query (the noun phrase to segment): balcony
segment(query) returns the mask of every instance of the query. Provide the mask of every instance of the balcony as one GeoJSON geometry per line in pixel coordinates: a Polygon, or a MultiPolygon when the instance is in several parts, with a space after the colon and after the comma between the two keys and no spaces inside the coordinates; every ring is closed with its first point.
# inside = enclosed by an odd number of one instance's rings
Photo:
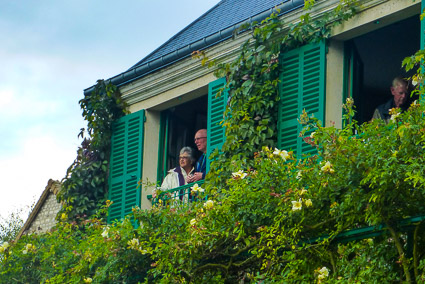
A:
{"type": "MultiPolygon", "coordinates": [[[[158,190],[159,194],[155,195],[148,195],[147,198],[152,201],[152,206],[164,206],[168,205],[177,207],[184,206],[190,206],[191,203],[199,199],[197,198],[197,194],[192,191],[191,187],[194,187],[196,183],[198,186],[202,186],[204,184],[204,180],[202,180],[197,182],[191,183],[172,189],[166,191],[162,191],[158,190]]],[[[202,200],[203,200],[207,197],[203,197],[202,200]]]]}

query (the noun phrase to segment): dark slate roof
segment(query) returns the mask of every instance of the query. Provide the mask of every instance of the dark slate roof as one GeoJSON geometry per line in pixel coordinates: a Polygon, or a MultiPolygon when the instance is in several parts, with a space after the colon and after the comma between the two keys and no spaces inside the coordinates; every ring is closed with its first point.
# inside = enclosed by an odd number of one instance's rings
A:
{"type": "Polygon", "coordinates": [[[269,10],[284,2],[295,2],[297,1],[269,0],[222,0],[216,5],[192,23],[170,39],[158,48],[136,64],[132,68],[136,67],[142,64],[156,59],[169,53],[202,39],[212,35],[217,32],[233,26],[265,11],[269,10]]]}
{"type": "MultiPolygon", "coordinates": [[[[136,64],[126,71],[113,77],[108,80],[115,85],[120,86],[131,82],[167,66],[173,64],[182,59],[190,56],[193,51],[201,50],[207,48],[227,39],[232,37],[234,31],[242,25],[246,23],[259,22],[266,18],[278,8],[281,14],[287,13],[304,5],[304,0],[222,0],[216,5],[184,29],[136,64]]],[[[93,92],[93,86],[84,90],[85,95],[93,92]]]]}

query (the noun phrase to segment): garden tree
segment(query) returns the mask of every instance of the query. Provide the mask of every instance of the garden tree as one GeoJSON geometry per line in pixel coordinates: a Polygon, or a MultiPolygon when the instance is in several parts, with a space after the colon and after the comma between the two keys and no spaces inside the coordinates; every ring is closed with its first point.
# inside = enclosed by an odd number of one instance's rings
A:
{"type": "Polygon", "coordinates": [[[9,247],[11,242],[16,238],[24,224],[22,217],[24,212],[23,208],[10,212],[8,216],[4,217],[0,216],[0,262],[3,258],[2,253],[9,247]]]}
{"type": "Polygon", "coordinates": [[[7,217],[0,216],[0,244],[4,242],[9,242],[15,239],[16,235],[17,236],[21,229],[24,223],[22,217],[24,209],[19,209],[12,212],[10,212],[7,217]]]}
{"type": "MultiPolygon", "coordinates": [[[[287,149],[276,149],[276,110],[279,99],[276,87],[279,82],[277,68],[280,53],[290,48],[327,37],[332,27],[353,15],[358,1],[343,1],[340,6],[319,18],[312,18],[308,11],[315,1],[306,1],[306,12],[297,23],[286,28],[275,15],[252,29],[253,39],[242,47],[241,54],[234,62],[219,66],[219,74],[226,76],[230,94],[229,104],[224,121],[227,139],[220,155],[216,152],[205,184],[206,190],[196,186],[192,187],[193,201],[189,206],[184,206],[162,194],[156,200],[156,205],[150,210],[134,209],[134,216],[106,226],[104,217],[110,201],[89,219],[67,222],[69,216],[79,216],[83,212],[94,212],[98,201],[92,196],[94,204],[79,210],[76,193],[86,196],[85,187],[78,187],[89,180],[91,160],[80,159],[70,170],[71,181],[66,193],[67,204],[55,230],[47,234],[27,236],[3,249],[0,267],[0,283],[118,283],[259,283],[288,283],[301,282],[336,283],[400,281],[425,282],[424,212],[425,196],[425,105],[416,101],[405,114],[393,109],[391,122],[387,125],[377,120],[359,126],[353,119],[355,103],[349,98],[345,105],[345,128],[324,127],[318,119],[304,112],[298,120],[305,126],[301,135],[318,153],[299,159],[287,149]],[[134,217],[142,225],[135,228],[130,223],[134,217]]],[[[414,56],[404,61],[408,68],[421,67],[422,56],[414,56]]],[[[83,107],[86,114],[97,108],[87,97],[83,107]]],[[[122,103],[117,96],[109,97],[111,110],[122,103]]],[[[419,84],[417,92],[424,93],[422,78],[419,73],[414,77],[419,84]]],[[[111,119],[108,110],[93,122],[111,119]]],[[[100,134],[93,124],[91,135],[100,134]]],[[[99,189],[100,200],[105,197],[103,189],[99,189]]],[[[203,62],[216,66],[204,56],[203,62]]],[[[113,86],[101,85],[114,90],[113,86]]]]}

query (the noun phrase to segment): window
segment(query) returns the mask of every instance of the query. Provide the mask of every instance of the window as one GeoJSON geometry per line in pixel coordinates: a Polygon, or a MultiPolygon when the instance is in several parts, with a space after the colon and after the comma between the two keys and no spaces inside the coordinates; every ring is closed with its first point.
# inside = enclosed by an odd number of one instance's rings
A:
{"type": "Polygon", "coordinates": [[[176,106],[161,112],[161,117],[159,154],[158,157],[158,182],[161,183],[169,170],[175,167],[179,164],[178,158],[180,149],[185,146],[189,146],[193,148],[197,159],[201,155],[194,142],[194,136],[197,130],[207,128],[207,112],[208,98],[207,95],[176,106]]]}
{"type": "MultiPolygon", "coordinates": [[[[356,107],[357,113],[355,119],[360,123],[370,121],[374,111],[377,106],[388,101],[391,97],[390,89],[393,78],[397,76],[406,77],[411,75],[406,73],[401,67],[401,63],[404,58],[413,54],[420,48],[420,23],[418,15],[362,35],[345,42],[345,88],[344,92],[345,97],[353,97],[356,107]]],[[[376,20],[375,24],[378,28],[380,23],[376,20]]],[[[408,104],[416,98],[409,98],[408,104]]]]}
{"type": "MultiPolygon", "coordinates": [[[[215,148],[221,148],[224,142],[224,129],[220,123],[223,119],[223,114],[225,110],[227,102],[227,91],[220,96],[216,96],[226,84],[225,78],[221,78],[210,83],[208,87],[208,94],[188,102],[166,110],[161,113],[160,142],[158,164],[158,183],[161,184],[169,169],[175,168],[178,164],[177,156],[178,158],[181,147],[188,146],[194,148],[197,160],[202,153],[198,151],[193,139],[197,130],[202,129],[207,129],[207,158],[215,148]]],[[[208,161],[207,166],[208,173],[210,163],[208,161]]]]}

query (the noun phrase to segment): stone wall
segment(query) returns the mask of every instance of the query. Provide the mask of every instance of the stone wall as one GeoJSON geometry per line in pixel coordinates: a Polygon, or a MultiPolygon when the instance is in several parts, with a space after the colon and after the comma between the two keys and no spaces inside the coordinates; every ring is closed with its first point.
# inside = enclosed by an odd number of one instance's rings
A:
{"type": "Polygon", "coordinates": [[[56,195],[60,190],[60,182],[50,179],[45,189],[36,204],[34,208],[30,214],[17,238],[19,239],[22,234],[42,233],[46,232],[52,228],[56,223],[56,216],[61,208],[61,204],[57,202],[56,195]]]}
{"type": "Polygon", "coordinates": [[[55,219],[58,212],[61,208],[61,204],[57,202],[55,194],[50,192],[45,200],[43,205],[38,213],[30,225],[26,233],[43,233],[47,231],[53,227],[56,223],[55,219]]]}

